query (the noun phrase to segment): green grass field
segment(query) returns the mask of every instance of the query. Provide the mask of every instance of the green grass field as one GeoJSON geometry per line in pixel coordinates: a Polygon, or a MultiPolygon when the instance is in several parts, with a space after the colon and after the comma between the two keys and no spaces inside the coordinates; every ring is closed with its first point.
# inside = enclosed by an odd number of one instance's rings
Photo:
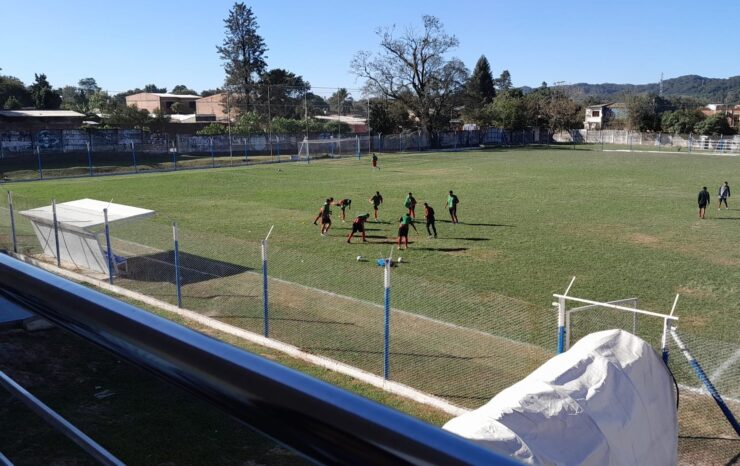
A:
{"type": "MultiPolygon", "coordinates": [[[[428,239],[422,223],[393,273],[392,378],[466,406],[477,406],[545,361],[555,349],[556,320],[550,305],[553,293],[562,292],[572,276],[578,277],[570,295],[600,300],[638,297],[641,308],[668,313],[676,293],[682,294],[677,309],[680,330],[703,344],[696,356],[712,359],[716,368],[740,345],[740,219],[740,204],[731,196],[729,210],[717,211],[715,192],[720,183],[740,173],[740,158],[711,155],[620,153],[552,148],[381,155],[379,171],[372,171],[367,158],[189,171],[6,184],[16,195],[17,209],[88,197],[154,209],[159,214],[151,220],[113,227],[114,249],[142,257],[130,259],[133,272],[119,279],[119,284],[171,301],[174,297],[171,268],[171,221],[178,221],[185,267],[184,306],[256,332],[262,329],[259,240],[275,225],[270,241],[271,332],[274,337],[379,374],[382,367],[382,271],[373,260],[386,256],[395,240],[397,220],[404,211],[403,199],[410,190],[420,203],[429,202],[437,211],[439,239],[428,239]],[[368,224],[369,244],[345,243],[350,224],[340,222],[337,207],[329,237],[321,237],[312,222],[326,196],[354,199],[348,217],[371,211],[368,199],[377,189],[384,195],[380,224],[368,224]],[[450,188],[460,196],[459,225],[449,224],[444,202],[450,188]],[[705,220],[697,219],[696,194],[706,184],[713,200],[705,220]],[[365,255],[369,262],[356,262],[356,255],[365,255]]],[[[656,343],[661,322],[641,321],[641,334],[656,343]]],[[[37,243],[27,225],[19,225],[25,244],[37,243]]],[[[725,371],[726,381],[737,380],[738,362],[725,371]]],[[[716,418],[701,435],[715,435],[716,418]]]]}

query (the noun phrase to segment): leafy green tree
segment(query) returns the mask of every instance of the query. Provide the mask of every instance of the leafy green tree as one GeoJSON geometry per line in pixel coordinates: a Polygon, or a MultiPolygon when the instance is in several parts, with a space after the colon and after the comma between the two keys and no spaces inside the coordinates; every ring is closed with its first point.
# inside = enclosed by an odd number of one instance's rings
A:
{"type": "Polygon", "coordinates": [[[345,114],[349,113],[352,107],[352,99],[351,95],[346,88],[340,88],[332,94],[327,100],[331,111],[338,114],[345,114]]]}
{"type": "Polygon", "coordinates": [[[92,113],[103,113],[107,111],[110,107],[114,101],[112,97],[105,91],[99,91],[90,95],[88,102],[89,111],[92,113]]]}
{"type": "Polygon", "coordinates": [[[333,134],[340,134],[345,135],[351,132],[351,127],[344,122],[337,121],[333,120],[330,120],[323,123],[322,131],[333,134]]]}
{"type": "Polygon", "coordinates": [[[551,92],[550,97],[545,108],[546,119],[548,128],[552,132],[581,128],[583,124],[583,107],[572,99],[561,89],[556,89],[551,92]]]}
{"type": "Polygon", "coordinates": [[[366,87],[370,94],[400,102],[419,119],[421,127],[430,132],[445,128],[456,104],[455,98],[464,85],[468,72],[464,65],[459,59],[446,56],[460,44],[455,36],[446,33],[440,19],[426,15],[422,17],[423,31],[418,31],[408,27],[403,34],[396,35],[394,28],[382,28],[378,30],[380,41],[380,51],[377,55],[366,51],[357,52],[350,64],[355,75],[366,80],[366,87]]]}
{"type": "Polygon", "coordinates": [[[232,134],[245,134],[264,133],[264,123],[262,118],[258,113],[251,111],[253,112],[246,112],[240,115],[232,126],[232,134]]]}
{"type": "Polygon", "coordinates": [[[728,135],[735,134],[735,130],[729,126],[728,119],[726,115],[718,113],[719,114],[712,115],[694,125],[694,132],[703,135],[728,135]]]}
{"type": "Polygon", "coordinates": [[[12,76],[0,75],[0,102],[6,102],[12,95],[22,107],[31,105],[32,103],[31,95],[29,91],[21,80],[12,76]]]}
{"type": "Polygon", "coordinates": [[[661,126],[663,131],[672,133],[685,134],[691,133],[696,125],[705,118],[703,114],[696,110],[690,110],[680,109],[678,110],[665,112],[661,116],[661,126]]]}
{"type": "Polygon", "coordinates": [[[53,90],[45,74],[35,74],[35,81],[29,88],[34,107],[37,109],[59,109],[62,101],[60,94],[53,90]]]}
{"type": "Polygon", "coordinates": [[[3,106],[4,110],[17,110],[22,108],[22,106],[19,101],[18,101],[14,95],[11,95],[11,96],[7,98],[3,106]]]}
{"type": "Polygon", "coordinates": [[[184,103],[179,101],[174,103],[173,103],[171,107],[170,106],[171,113],[176,114],[190,114],[194,113],[194,110],[184,103]]]}
{"type": "Polygon", "coordinates": [[[370,126],[372,131],[376,133],[389,134],[395,133],[402,129],[411,129],[413,124],[405,107],[402,103],[395,101],[387,101],[375,99],[370,102],[370,126]]]}
{"type": "Polygon", "coordinates": [[[496,81],[496,85],[500,92],[506,92],[512,88],[512,82],[510,73],[508,70],[504,70],[500,75],[500,76],[496,81]]]}
{"type": "Polygon", "coordinates": [[[109,109],[109,113],[104,117],[104,122],[107,126],[114,127],[132,128],[143,129],[147,128],[150,120],[150,113],[145,109],[138,109],[136,105],[129,106],[123,105],[114,105],[109,109]]]}
{"type": "Polygon", "coordinates": [[[504,92],[496,96],[493,102],[485,107],[484,111],[487,116],[487,120],[495,126],[511,130],[516,130],[523,129],[526,125],[526,107],[522,94],[515,92],[504,92]]]}
{"type": "Polygon", "coordinates": [[[171,93],[173,94],[184,95],[198,95],[198,93],[184,85],[180,84],[181,85],[177,85],[172,89],[171,93]]]}
{"type": "Polygon", "coordinates": [[[225,35],[222,45],[217,47],[218,54],[223,62],[226,75],[225,83],[235,95],[237,106],[244,112],[250,110],[254,92],[254,83],[266,68],[265,53],[267,49],[263,38],[257,33],[258,25],[252,10],[243,3],[238,2],[233,5],[225,21],[225,35]]]}
{"type": "Polygon", "coordinates": [[[165,87],[159,87],[155,84],[147,84],[141,92],[152,93],[167,93],[167,88],[165,87]]]}
{"type": "Polygon", "coordinates": [[[224,125],[217,123],[211,123],[195,133],[198,135],[203,136],[215,136],[224,135],[228,133],[227,129],[224,125]]]}
{"type": "Polygon", "coordinates": [[[304,132],[306,126],[304,121],[291,118],[281,117],[276,117],[272,119],[272,132],[276,134],[300,134],[304,132]]]}
{"type": "Polygon", "coordinates": [[[200,93],[201,97],[207,97],[218,94],[224,92],[224,90],[220,88],[215,88],[217,89],[210,89],[204,90],[200,93]]]}
{"type": "Polygon", "coordinates": [[[625,100],[627,111],[627,120],[628,128],[637,131],[652,131],[659,130],[659,118],[657,108],[657,96],[653,94],[631,94],[625,100]]]}
{"type": "Polygon", "coordinates": [[[466,121],[476,123],[480,125],[484,123],[484,119],[481,112],[484,107],[492,102],[496,95],[493,78],[491,72],[489,63],[486,57],[482,55],[479,59],[466,85],[463,100],[464,108],[463,115],[466,121]]]}
{"type": "Polygon", "coordinates": [[[276,68],[262,74],[258,83],[256,95],[257,111],[264,116],[278,117],[299,118],[304,115],[304,95],[310,88],[310,84],[301,77],[284,69],[276,68]]]}
{"type": "MultiPolygon", "coordinates": [[[[306,101],[306,109],[309,116],[322,115],[326,115],[330,109],[329,105],[324,98],[320,96],[310,92],[308,92],[305,97],[306,101]]],[[[301,117],[303,117],[303,113],[301,111],[301,117]]]]}

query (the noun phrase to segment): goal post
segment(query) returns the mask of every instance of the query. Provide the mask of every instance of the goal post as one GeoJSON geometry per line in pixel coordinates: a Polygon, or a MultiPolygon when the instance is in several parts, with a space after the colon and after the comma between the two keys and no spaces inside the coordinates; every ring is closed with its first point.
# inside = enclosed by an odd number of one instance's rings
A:
{"type": "Polygon", "coordinates": [[[304,161],[308,163],[313,160],[321,158],[326,158],[361,157],[361,138],[357,135],[342,138],[328,137],[330,138],[311,139],[305,138],[300,142],[298,153],[295,158],[300,161],[304,161]]]}

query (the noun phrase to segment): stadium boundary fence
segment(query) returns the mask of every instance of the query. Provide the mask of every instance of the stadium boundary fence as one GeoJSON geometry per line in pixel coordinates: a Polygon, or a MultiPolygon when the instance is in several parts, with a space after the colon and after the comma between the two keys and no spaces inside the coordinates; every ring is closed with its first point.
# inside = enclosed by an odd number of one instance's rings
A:
{"type": "MultiPolygon", "coordinates": [[[[561,333],[553,324],[554,310],[505,296],[492,290],[485,291],[405,274],[402,261],[398,267],[374,258],[329,263],[323,256],[259,237],[244,238],[189,230],[159,222],[156,218],[110,226],[110,250],[126,260],[126,266],[112,280],[118,286],[188,309],[216,320],[295,346],[303,351],[323,356],[414,388],[466,408],[478,407],[504,388],[514,384],[552,356],[557,351],[556,337],[561,333]]],[[[703,367],[707,377],[735,413],[740,409],[740,342],[737,335],[723,335],[711,338],[686,328],[680,335],[703,367]]],[[[734,439],[732,430],[683,357],[672,357],[668,362],[682,388],[682,436],[734,439]]],[[[591,303],[589,309],[570,309],[567,336],[573,339],[603,329],[622,328],[637,334],[661,351],[662,323],[634,315],[607,303],[591,303]]],[[[10,205],[7,199],[0,199],[0,246],[34,258],[54,263],[56,259],[45,256],[29,221],[16,212],[41,206],[17,194],[10,205]]],[[[83,271],[76,263],[61,263],[62,267],[83,271]]],[[[106,281],[109,276],[87,272],[91,277],[106,281]]],[[[670,340],[665,348],[675,351],[670,340]]]]}
{"type": "Polygon", "coordinates": [[[703,135],[637,132],[626,130],[594,130],[579,129],[554,134],[553,138],[555,142],[593,145],[596,150],[631,152],[652,152],[731,155],[740,155],[740,135],[718,136],[707,136],[703,135]]]}

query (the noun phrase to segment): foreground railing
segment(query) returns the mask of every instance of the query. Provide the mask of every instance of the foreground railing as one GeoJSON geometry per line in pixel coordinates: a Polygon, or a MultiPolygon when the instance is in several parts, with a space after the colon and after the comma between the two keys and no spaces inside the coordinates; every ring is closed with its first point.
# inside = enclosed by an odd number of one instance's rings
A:
{"type": "Polygon", "coordinates": [[[279,442],[315,461],[323,463],[384,464],[410,463],[417,464],[518,464],[511,459],[497,455],[461,438],[426,423],[217,340],[7,256],[0,253],[0,295],[156,374],[190,391],[279,442]]]}

